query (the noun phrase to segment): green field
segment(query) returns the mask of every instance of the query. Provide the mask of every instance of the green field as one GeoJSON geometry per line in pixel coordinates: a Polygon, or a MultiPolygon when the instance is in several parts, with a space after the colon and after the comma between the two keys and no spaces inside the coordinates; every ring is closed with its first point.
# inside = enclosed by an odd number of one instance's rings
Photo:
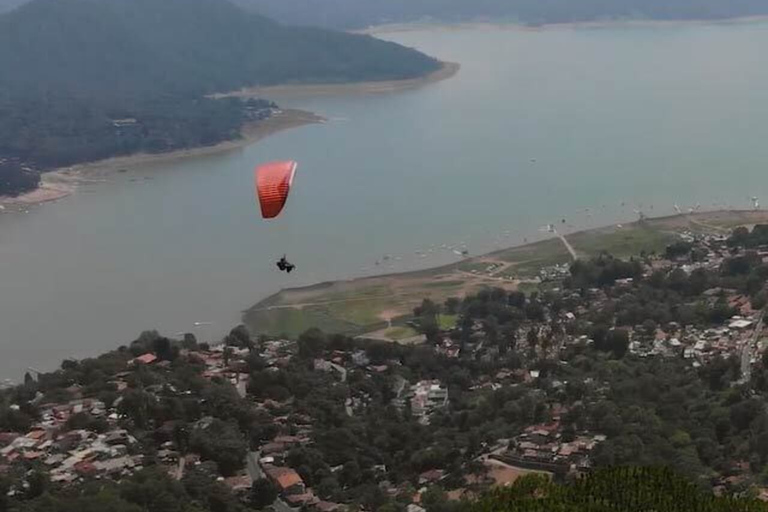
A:
{"type": "Polygon", "coordinates": [[[395,341],[399,341],[404,340],[415,337],[420,334],[412,328],[403,326],[404,327],[395,327],[388,329],[383,332],[383,336],[395,341]]]}
{"type": "Polygon", "coordinates": [[[458,316],[456,315],[441,314],[438,318],[438,324],[442,330],[446,330],[453,329],[456,325],[458,320],[458,316]]]}
{"type": "Polygon", "coordinates": [[[596,256],[604,252],[620,258],[626,258],[639,255],[643,252],[648,253],[662,253],[669,244],[678,237],[675,233],[662,231],[649,226],[632,225],[622,228],[611,228],[597,232],[584,232],[571,235],[568,239],[579,255],[596,256]]]}
{"type": "Polygon", "coordinates": [[[266,334],[274,336],[284,336],[294,339],[309,328],[319,328],[326,332],[333,332],[355,334],[359,331],[359,326],[344,321],[331,315],[329,312],[313,308],[297,309],[286,308],[273,310],[251,311],[245,313],[243,319],[245,324],[255,333],[266,334]]]}

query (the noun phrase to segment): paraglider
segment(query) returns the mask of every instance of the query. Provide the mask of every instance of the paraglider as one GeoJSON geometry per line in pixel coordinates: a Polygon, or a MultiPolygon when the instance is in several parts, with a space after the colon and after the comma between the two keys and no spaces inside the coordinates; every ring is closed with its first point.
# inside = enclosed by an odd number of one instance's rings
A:
{"type": "MultiPolygon", "coordinates": [[[[286,204],[295,176],[297,165],[296,161],[276,161],[260,165],[255,171],[256,193],[260,206],[263,219],[272,219],[279,216],[286,204]]],[[[295,265],[288,262],[285,255],[275,264],[280,270],[289,273],[295,269],[295,265]]]]}
{"type": "Polygon", "coordinates": [[[292,272],[295,268],[295,265],[292,264],[288,262],[285,255],[283,255],[283,256],[277,263],[277,267],[282,271],[284,271],[288,273],[292,272]]]}

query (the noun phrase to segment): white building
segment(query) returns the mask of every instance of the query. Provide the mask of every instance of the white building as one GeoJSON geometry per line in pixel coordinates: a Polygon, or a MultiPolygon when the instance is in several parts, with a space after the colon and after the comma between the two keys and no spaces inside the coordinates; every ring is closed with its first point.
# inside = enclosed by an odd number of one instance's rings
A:
{"type": "Polygon", "coordinates": [[[437,409],[444,407],[448,404],[448,389],[442,386],[439,380],[428,380],[421,381],[412,387],[411,410],[414,415],[420,417],[423,423],[428,423],[430,414],[437,409]]]}

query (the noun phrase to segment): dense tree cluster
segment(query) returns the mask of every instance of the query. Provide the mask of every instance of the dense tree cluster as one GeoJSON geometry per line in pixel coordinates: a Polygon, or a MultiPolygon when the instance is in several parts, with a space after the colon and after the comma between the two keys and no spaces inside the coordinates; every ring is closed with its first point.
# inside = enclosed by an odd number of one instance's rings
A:
{"type": "Polygon", "coordinates": [[[565,485],[551,482],[544,477],[533,475],[521,478],[510,487],[498,489],[469,505],[467,509],[473,512],[531,512],[538,511],[605,512],[652,510],[660,512],[760,512],[768,510],[768,505],[757,500],[726,497],[719,498],[701,491],[692,483],[667,469],[643,467],[621,467],[598,471],[573,483],[565,485]]]}
{"type": "Polygon", "coordinates": [[[225,485],[203,471],[193,470],[180,482],[171,479],[163,469],[153,467],[145,469],[119,483],[103,482],[95,482],[72,489],[62,490],[50,488],[33,499],[11,504],[7,510],[33,512],[100,512],[109,510],[115,512],[202,512],[206,510],[220,512],[244,512],[249,509],[237,499],[225,485]]]}

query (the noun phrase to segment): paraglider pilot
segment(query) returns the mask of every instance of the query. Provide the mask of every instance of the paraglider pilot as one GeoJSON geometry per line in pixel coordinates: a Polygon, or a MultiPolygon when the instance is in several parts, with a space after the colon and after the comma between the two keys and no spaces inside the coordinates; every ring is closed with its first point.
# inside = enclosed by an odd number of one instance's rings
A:
{"type": "Polygon", "coordinates": [[[277,263],[277,267],[282,271],[289,273],[295,269],[295,265],[292,264],[288,262],[285,255],[283,255],[283,256],[277,263]]]}

